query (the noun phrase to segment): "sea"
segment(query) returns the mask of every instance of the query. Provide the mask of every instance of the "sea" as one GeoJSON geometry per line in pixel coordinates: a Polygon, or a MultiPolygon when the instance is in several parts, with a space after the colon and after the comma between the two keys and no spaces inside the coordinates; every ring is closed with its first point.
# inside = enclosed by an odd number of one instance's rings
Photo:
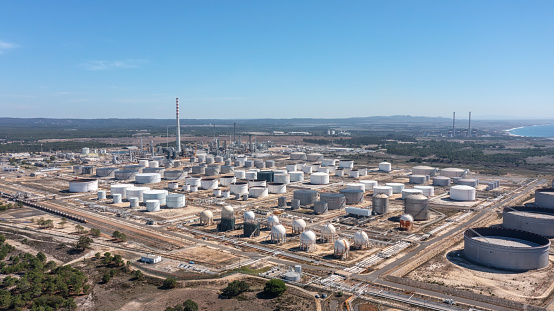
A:
{"type": "Polygon", "coordinates": [[[529,137],[537,137],[554,138],[554,123],[549,125],[538,125],[521,127],[508,130],[511,135],[529,137]]]}

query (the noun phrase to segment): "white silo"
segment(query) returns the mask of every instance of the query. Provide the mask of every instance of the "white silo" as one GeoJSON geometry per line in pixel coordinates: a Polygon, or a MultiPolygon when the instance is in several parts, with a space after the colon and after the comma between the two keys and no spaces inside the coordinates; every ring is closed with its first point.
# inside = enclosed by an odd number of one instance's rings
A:
{"type": "Polygon", "coordinates": [[[354,189],[361,190],[365,192],[366,191],[365,184],[360,182],[361,183],[350,183],[346,184],[346,188],[349,189],[354,189]]]}
{"type": "Polygon", "coordinates": [[[458,185],[450,188],[450,197],[452,200],[461,201],[474,201],[476,198],[476,191],[474,187],[462,185],[458,185]]]}
{"type": "Polygon", "coordinates": [[[380,162],[378,168],[379,166],[379,170],[384,172],[388,172],[392,171],[392,168],[391,163],[387,162],[380,162]]]}
{"type": "Polygon", "coordinates": [[[298,234],[303,232],[306,228],[306,223],[303,219],[299,218],[297,218],[293,220],[292,225],[292,230],[293,234],[298,234]]]}
{"type": "Polygon", "coordinates": [[[205,210],[200,213],[200,224],[205,225],[211,225],[213,222],[213,213],[209,210],[205,210]]]}
{"type": "Polygon", "coordinates": [[[234,208],[231,206],[226,205],[228,206],[223,206],[221,212],[221,222],[220,222],[218,230],[223,232],[236,229],[235,228],[235,221],[234,208]]]}
{"type": "Polygon", "coordinates": [[[321,238],[322,242],[331,242],[335,240],[336,233],[336,229],[335,228],[332,224],[328,223],[326,224],[324,224],[321,229],[321,238]]]}
{"type": "Polygon", "coordinates": [[[271,235],[271,242],[274,243],[282,244],[282,243],[286,242],[286,229],[283,225],[279,224],[278,224],[274,226],[273,226],[271,230],[270,237],[271,235]]]}
{"type": "Polygon", "coordinates": [[[126,194],[127,198],[131,198],[134,197],[138,198],[139,202],[143,202],[143,193],[151,190],[149,187],[132,187],[134,188],[130,188],[126,189],[126,194]]]}
{"type": "Polygon", "coordinates": [[[312,252],[316,250],[316,245],[317,247],[316,240],[317,238],[315,233],[311,230],[307,230],[307,231],[302,232],[299,239],[300,241],[300,249],[308,252],[312,252]]]}
{"type": "Polygon", "coordinates": [[[280,222],[277,216],[276,215],[272,215],[267,218],[267,225],[268,229],[272,229],[272,228],[280,223],[280,222]]]}
{"type": "Polygon", "coordinates": [[[402,190],[404,190],[405,185],[401,183],[397,183],[391,182],[392,183],[387,183],[384,185],[391,187],[393,191],[394,194],[398,194],[402,193],[402,190]]]}
{"type": "Polygon", "coordinates": [[[311,174],[310,178],[310,182],[311,184],[320,185],[329,184],[329,174],[325,173],[323,173],[317,172],[319,173],[315,173],[311,174]]]}
{"type": "Polygon", "coordinates": [[[334,254],[335,258],[339,258],[344,259],[348,258],[350,246],[348,241],[343,238],[339,238],[341,239],[336,240],[334,244],[334,254]]]}
{"type": "Polygon", "coordinates": [[[393,195],[393,188],[389,186],[374,186],[373,189],[373,194],[374,196],[378,194],[385,194],[390,197],[391,196],[393,195]]]}
{"type": "Polygon", "coordinates": [[[365,190],[368,191],[373,190],[374,185],[375,186],[378,186],[378,182],[374,180],[362,180],[358,182],[361,183],[365,185],[365,190]]]}
{"type": "Polygon", "coordinates": [[[365,249],[369,247],[369,239],[367,235],[364,231],[360,230],[361,231],[357,231],[354,235],[354,248],[359,249],[365,249]]]}
{"type": "Polygon", "coordinates": [[[434,196],[434,187],[432,186],[414,186],[414,189],[417,189],[422,190],[423,194],[428,197],[430,197],[434,196]]]}
{"type": "Polygon", "coordinates": [[[122,199],[126,199],[126,190],[135,186],[131,184],[113,184],[115,185],[111,185],[111,193],[112,195],[117,194],[121,194],[122,199]]]}
{"type": "Polygon", "coordinates": [[[160,201],[156,200],[146,200],[146,208],[148,212],[155,212],[160,210],[160,201]]]}

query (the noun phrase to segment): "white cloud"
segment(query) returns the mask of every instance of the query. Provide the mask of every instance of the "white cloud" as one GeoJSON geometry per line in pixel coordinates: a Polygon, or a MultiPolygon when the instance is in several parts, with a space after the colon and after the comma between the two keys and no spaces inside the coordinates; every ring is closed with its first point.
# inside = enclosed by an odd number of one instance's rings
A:
{"type": "Polygon", "coordinates": [[[93,71],[98,71],[115,69],[124,68],[137,68],[141,64],[145,62],[144,60],[128,59],[130,60],[117,60],[113,61],[99,60],[94,60],[81,64],[83,68],[93,71]]]}
{"type": "Polygon", "coordinates": [[[2,54],[8,50],[10,50],[19,47],[19,46],[13,43],[8,42],[0,40],[0,54],[2,54]]]}

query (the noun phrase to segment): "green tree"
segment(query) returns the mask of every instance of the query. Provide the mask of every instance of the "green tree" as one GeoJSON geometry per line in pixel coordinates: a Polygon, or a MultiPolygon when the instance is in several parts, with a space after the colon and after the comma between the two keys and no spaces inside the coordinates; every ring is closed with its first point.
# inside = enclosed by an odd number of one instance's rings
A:
{"type": "Polygon", "coordinates": [[[175,278],[171,277],[164,279],[162,286],[163,289],[172,289],[176,287],[177,286],[177,282],[175,278]]]}
{"type": "Polygon", "coordinates": [[[142,272],[139,270],[135,270],[134,275],[134,276],[137,281],[141,281],[144,280],[144,276],[142,272]]]}
{"type": "Polygon", "coordinates": [[[183,303],[184,311],[198,311],[198,307],[197,303],[192,300],[188,299],[183,303]]]}
{"type": "Polygon", "coordinates": [[[86,236],[80,236],[75,246],[75,249],[83,251],[87,248],[89,248],[91,244],[93,241],[90,237],[86,236]]]}
{"type": "Polygon", "coordinates": [[[90,234],[96,237],[99,237],[101,234],[100,230],[96,228],[91,228],[90,230],[90,234]]]}
{"type": "Polygon", "coordinates": [[[95,257],[96,259],[100,259],[101,257],[101,255],[98,251],[96,254],[95,252],[95,257]]]}
{"type": "Polygon", "coordinates": [[[283,280],[277,279],[273,279],[268,281],[267,281],[264,288],[264,292],[276,297],[281,295],[285,292],[287,288],[285,283],[283,280]]]}
{"type": "Polygon", "coordinates": [[[235,280],[235,281],[230,282],[226,288],[224,288],[222,294],[228,298],[231,298],[237,296],[246,291],[249,289],[249,284],[244,281],[235,280]]]}
{"type": "Polygon", "coordinates": [[[108,272],[105,272],[102,278],[102,282],[104,283],[108,283],[111,280],[112,276],[110,273],[111,272],[106,271],[108,272]]]}
{"type": "Polygon", "coordinates": [[[40,252],[38,254],[37,252],[36,258],[37,258],[42,262],[46,262],[47,257],[46,256],[44,253],[40,252]]]}

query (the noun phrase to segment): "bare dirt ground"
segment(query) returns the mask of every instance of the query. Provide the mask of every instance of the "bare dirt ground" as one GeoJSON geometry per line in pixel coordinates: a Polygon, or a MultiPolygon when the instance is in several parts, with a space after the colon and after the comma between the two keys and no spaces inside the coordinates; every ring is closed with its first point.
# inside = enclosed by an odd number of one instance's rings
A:
{"type": "Polygon", "coordinates": [[[173,252],[172,255],[177,256],[191,260],[198,263],[210,266],[223,266],[234,263],[238,260],[238,257],[228,252],[226,252],[213,248],[205,246],[198,246],[194,247],[188,248],[177,252],[173,252]]]}
{"type": "Polygon", "coordinates": [[[409,279],[463,289],[476,293],[498,297],[521,302],[530,302],[537,303],[549,296],[554,289],[554,271],[551,265],[545,269],[522,272],[513,272],[500,270],[489,268],[474,264],[466,260],[463,256],[463,242],[437,256],[415,270],[406,275],[409,279]]]}

